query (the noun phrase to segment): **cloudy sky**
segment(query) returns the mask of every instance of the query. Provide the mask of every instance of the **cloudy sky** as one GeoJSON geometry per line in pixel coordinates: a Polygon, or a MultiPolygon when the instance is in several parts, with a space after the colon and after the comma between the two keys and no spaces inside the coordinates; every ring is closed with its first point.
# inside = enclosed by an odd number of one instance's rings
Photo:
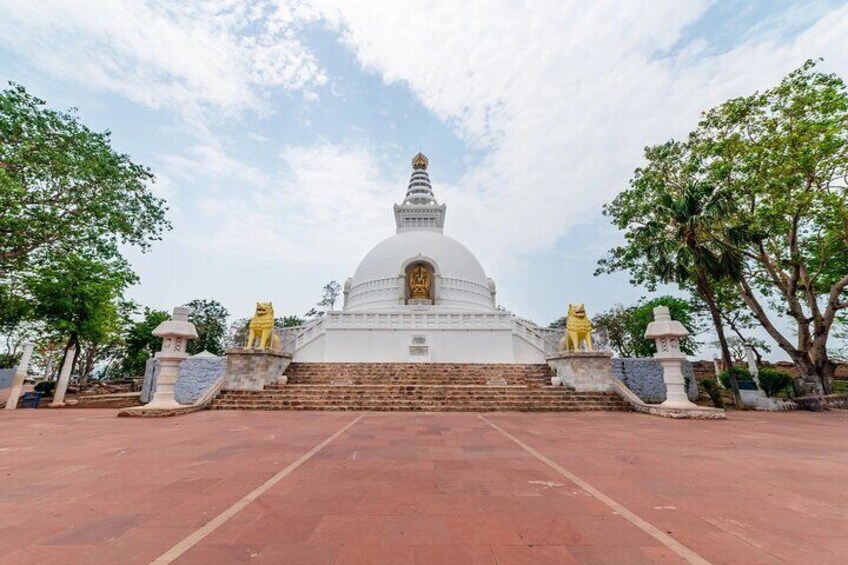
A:
{"type": "Polygon", "coordinates": [[[446,231],[472,249],[498,284],[500,302],[519,314],[545,324],[561,315],[567,302],[585,302],[591,312],[636,299],[644,292],[628,287],[626,275],[593,278],[594,263],[620,237],[600,214],[600,206],[625,187],[644,147],[687,133],[697,121],[699,112],[732,97],[768,87],[809,58],[824,57],[823,68],[848,76],[848,4],[836,1],[565,1],[443,1],[374,2],[315,0],[177,2],[0,0],[0,80],[19,82],[57,108],[75,107],[91,128],[112,130],[115,146],[153,169],[159,179],[154,189],[168,200],[174,230],[148,254],[129,254],[143,282],[130,293],[141,304],[165,309],[198,297],[217,298],[236,315],[248,315],[255,300],[272,300],[280,313],[304,313],[318,300],[324,282],[350,277],[362,255],[395,230],[390,206],[404,197],[411,156],[420,149],[427,153],[437,198],[448,205],[446,231]]]}

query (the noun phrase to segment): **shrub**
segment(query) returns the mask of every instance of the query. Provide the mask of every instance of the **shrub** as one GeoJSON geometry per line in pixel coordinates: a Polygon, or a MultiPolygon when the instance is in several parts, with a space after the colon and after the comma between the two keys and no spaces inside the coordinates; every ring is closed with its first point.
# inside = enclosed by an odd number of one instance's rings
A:
{"type": "Polygon", "coordinates": [[[41,392],[44,396],[52,396],[54,390],[56,385],[56,381],[41,381],[34,386],[34,390],[37,392],[41,392]]]}
{"type": "Polygon", "coordinates": [[[792,376],[784,372],[769,368],[759,368],[758,378],[760,382],[760,386],[767,396],[771,397],[776,395],[781,392],[786,391],[792,384],[793,381],[792,376]]]}
{"type": "Polygon", "coordinates": [[[724,404],[719,387],[716,381],[709,379],[702,379],[699,383],[708,394],[711,400],[716,408],[724,408],[724,404]]]}
{"type": "MultiPolygon", "coordinates": [[[[747,369],[739,367],[733,367],[732,370],[736,378],[737,382],[742,381],[752,381],[753,383],[753,378],[747,369]]],[[[729,371],[724,370],[720,373],[719,377],[722,383],[725,387],[729,389],[731,388],[729,375],[729,371]]]]}

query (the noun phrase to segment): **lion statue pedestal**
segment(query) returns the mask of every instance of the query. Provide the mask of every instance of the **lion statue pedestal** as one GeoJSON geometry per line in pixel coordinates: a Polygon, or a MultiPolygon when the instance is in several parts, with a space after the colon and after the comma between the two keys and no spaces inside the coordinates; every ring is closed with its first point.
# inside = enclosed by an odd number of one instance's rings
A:
{"type": "Polygon", "coordinates": [[[555,386],[562,385],[573,389],[579,392],[608,392],[613,390],[612,353],[607,351],[565,351],[547,357],[548,365],[556,372],[551,382],[555,386]]]}
{"type": "Polygon", "coordinates": [[[285,372],[292,360],[292,355],[282,352],[280,339],[274,332],[274,306],[270,303],[257,303],[255,313],[248,325],[249,334],[244,348],[232,348],[227,350],[227,368],[223,386],[223,390],[263,390],[266,385],[285,382],[285,372]]]}
{"type": "Polygon", "coordinates": [[[263,390],[266,385],[283,382],[285,372],[292,360],[292,355],[268,349],[248,349],[234,348],[226,350],[227,366],[225,378],[222,388],[226,390],[263,390]]]}

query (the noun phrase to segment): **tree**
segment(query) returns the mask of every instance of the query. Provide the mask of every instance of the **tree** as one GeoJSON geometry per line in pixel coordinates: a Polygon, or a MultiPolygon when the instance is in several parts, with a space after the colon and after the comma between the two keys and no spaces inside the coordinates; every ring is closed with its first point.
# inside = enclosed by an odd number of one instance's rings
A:
{"type": "Polygon", "coordinates": [[[225,343],[228,348],[244,347],[247,341],[249,329],[250,318],[246,318],[237,318],[231,322],[226,335],[225,343]]]}
{"type": "Polygon", "coordinates": [[[555,329],[564,329],[567,324],[567,316],[562,316],[548,325],[548,328],[555,329]]]}
{"type": "Polygon", "coordinates": [[[13,85],[0,93],[0,284],[9,272],[23,269],[34,260],[55,252],[58,248],[95,251],[98,256],[119,257],[118,244],[128,244],[146,249],[152,241],[160,239],[163,231],[170,228],[165,216],[164,202],[153,196],[148,187],[155,179],[150,171],[111,148],[110,132],[96,133],[80,123],[74,111],[62,112],[47,108],[45,102],[29,94],[22,86],[13,85]]]}
{"type": "Polygon", "coordinates": [[[323,288],[322,300],[316,305],[326,308],[330,311],[334,311],[334,306],[341,292],[341,286],[337,281],[333,280],[326,284],[323,288]]]}
{"type": "Polygon", "coordinates": [[[758,322],[794,362],[803,375],[818,382],[825,392],[830,392],[836,366],[828,356],[828,340],[837,316],[848,308],[848,140],[848,93],[841,77],[815,71],[815,62],[809,61],[785,77],[779,85],[761,93],[728,101],[706,113],[693,136],[713,182],[734,199],[730,223],[748,236],[737,242],[727,237],[728,231],[716,231],[711,237],[744,255],[746,275],[737,281],[736,288],[758,322]],[[794,342],[778,328],[768,307],[792,319],[797,337],[794,342]]]}
{"type": "Polygon", "coordinates": [[[644,337],[648,324],[654,320],[653,309],[659,306],[664,306],[668,307],[672,319],[680,322],[690,332],[690,336],[683,338],[680,342],[681,351],[688,355],[695,355],[699,344],[694,338],[700,331],[699,318],[700,314],[690,301],[671,296],[661,296],[650,300],[641,300],[637,305],[630,309],[626,325],[631,348],[634,356],[639,357],[652,357],[656,352],[656,346],[655,341],[644,337]]]}
{"type": "MultiPolygon", "coordinates": [[[[724,239],[716,237],[735,204],[730,195],[718,189],[703,168],[699,145],[691,141],[685,142],[671,141],[645,150],[646,165],[637,169],[629,189],[622,192],[609,204],[604,207],[604,214],[612,217],[614,225],[625,232],[626,244],[614,248],[600,261],[597,273],[629,270],[634,281],[646,284],[651,290],[659,283],[675,283],[685,290],[694,292],[707,306],[719,341],[723,359],[727,367],[732,367],[732,358],[727,343],[720,311],[717,304],[715,287],[725,281],[738,281],[743,275],[743,257],[735,246],[740,235],[729,230],[724,239]]],[[[731,384],[738,407],[743,405],[735,379],[731,371],[731,384]]]]}
{"type": "Polygon", "coordinates": [[[144,308],[141,320],[129,323],[125,329],[124,346],[119,373],[126,377],[137,377],[144,373],[147,360],[155,355],[162,347],[162,338],[153,336],[152,332],[160,324],[170,318],[170,314],[165,311],[144,308]]]}
{"type": "Polygon", "coordinates": [[[599,313],[593,318],[592,322],[595,329],[605,333],[611,348],[621,357],[632,357],[634,353],[631,333],[632,325],[630,321],[634,307],[627,307],[621,304],[618,304],[609,310],[599,313]]]}
{"type": "Polygon", "coordinates": [[[47,330],[67,337],[64,355],[77,357],[81,343],[102,343],[113,329],[122,294],[125,288],[136,280],[125,261],[119,258],[108,260],[80,252],[76,253],[66,250],[66,252],[51,256],[45,261],[26,279],[28,291],[32,297],[34,315],[45,324],[47,330]]]}
{"type": "Polygon", "coordinates": [[[117,356],[124,344],[124,333],[131,312],[134,306],[131,302],[119,301],[116,308],[107,310],[107,315],[103,318],[101,330],[97,335],[86,339],[80,339],[80,354],[77,360],[79,379],[78,383],[81,388],[85,386],[94,369],[97,364],[117,356]]]}
{"type": "MultiPolygon", "coordinates": [[[[750,337],[742,337],[734,335],[727,338],[727,342],[733,359],[735,364],[744,365],[747,361],[747,347],[751,347],[754,351],[758,366],[761,362],[761,358],[758,352],[762,351],[767,353],[771,351],[770,346],[761,339],[750,337]]],[[[711,345],[718,346],[717,340],[711,345]]]]}
{"type": "Polygon", "coordinates": [[[301,326],[305,324],[305,320],[299,316],[293,315],[275,318],[275,328],[284,328],[301,326]]]}
{"type": "Polygon", "coordinates": [[[227,330],[227,322],[229,315],[228,310],[215,300],[195,299],[188,303],[190,310],[189,319],[195,326],[199,337],[195,340],[189,340],[186,353],[195,354],[206,351],[218,356],[223,355],[227,330]]]}

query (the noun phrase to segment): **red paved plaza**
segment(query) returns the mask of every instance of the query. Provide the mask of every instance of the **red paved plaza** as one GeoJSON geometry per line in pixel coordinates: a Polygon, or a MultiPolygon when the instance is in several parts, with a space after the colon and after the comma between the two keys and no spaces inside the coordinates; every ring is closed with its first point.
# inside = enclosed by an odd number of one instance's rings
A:
{"type": "Polygon", "coordinates": [[[489,414],[206,412],[170,419],[117,419],[113,410],[20,410],[0,415],[0,564],[95,563],[340,563],[518,564],[523,563],[848,563],[848,413],[732,414],[727,421],[676,421],[625,413],[489,414]]]}

